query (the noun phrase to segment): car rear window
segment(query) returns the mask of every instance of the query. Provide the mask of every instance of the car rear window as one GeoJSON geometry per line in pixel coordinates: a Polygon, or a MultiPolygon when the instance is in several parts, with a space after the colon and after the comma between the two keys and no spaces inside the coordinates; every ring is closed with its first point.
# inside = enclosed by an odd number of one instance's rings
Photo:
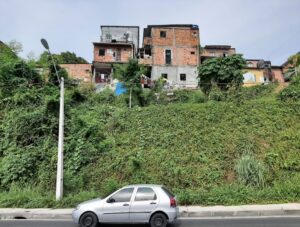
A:
{"type": "Polygon", "coordinates": [[[174,194],[169,191],[166,187],[162,187],[163,191],[170,197],[168,198],[173,198],[176,196],[174,194]]]}

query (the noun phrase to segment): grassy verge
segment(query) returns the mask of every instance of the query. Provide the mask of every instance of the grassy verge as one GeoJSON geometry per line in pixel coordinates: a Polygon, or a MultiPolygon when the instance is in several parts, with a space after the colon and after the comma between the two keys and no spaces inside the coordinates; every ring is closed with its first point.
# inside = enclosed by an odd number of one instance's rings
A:
{"type": "Polygon", "coordinates": [[[258,87],[232,94],[227,94],[225,98],[216,95],[207,100],[189,91],[178,92],[175,100],[167,98],[164,102],[142,107],[135,107],[130,110],[116,101],[122,102],[112,95],[75,92],[71,91],[66,95],[65,150],[65,174],[64,178],[65,198],[57,203],[54,198],[56,170],[57,146],[57,99],[46,95],[36,107],[15,105],[3,110],[1,115],[0,136],[0,207],[72,207],[85,200],[105,195],[124,185],[139,183],[147,183],[164,184],[178,195],[180,204],[223,205],[294,202],[299,201],[300,183],[300,103],[296,101],[290,102],[279,101],[271,91],[272,87],[258,87]]]}

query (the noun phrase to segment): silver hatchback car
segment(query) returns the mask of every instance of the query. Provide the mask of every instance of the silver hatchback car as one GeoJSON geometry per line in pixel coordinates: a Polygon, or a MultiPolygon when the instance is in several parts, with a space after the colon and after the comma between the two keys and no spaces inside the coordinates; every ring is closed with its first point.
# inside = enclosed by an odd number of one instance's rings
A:
{"type": "Polygon", "coordinates": [[[99,223],[149,223],[151,227],[164,227],[176,220],[178,211],[175,196],[170,191],[163,186],[159,185],[130,185],[120,189],[103,199],[96,199],[84,202],[78,205],[72,213],[73,222],[80,224],[81,227],[95,227],[99,223]]]}

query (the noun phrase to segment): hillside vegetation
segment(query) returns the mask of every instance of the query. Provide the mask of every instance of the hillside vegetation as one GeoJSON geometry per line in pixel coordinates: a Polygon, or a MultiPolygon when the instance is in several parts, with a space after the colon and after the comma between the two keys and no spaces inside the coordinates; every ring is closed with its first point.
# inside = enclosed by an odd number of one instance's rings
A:
{"type": "Polygon", "coordinates": [[[160,100],[153,99],[150,91],[148,97],[148,104],[144,107],[135,106],[129,110],[127,106],[127,96],[115,97],[109,90],[96,94],[87,88],[67,87],[66,96],[64,182],[65,198],[57,203],[54,199],[56,172],[59,94],[57,86],[44,84],[40,81],[38,85],[30,86],[26,83],[13,89],[2,90],[0,121],[0,207],[68,207],[84,200],[98,196],[103,196],[123,185],[137,183],[149,183],[164,184],[176,193],[181,204],[243,204],[300,201],[300,103],[296,100],[282,101],[272,91],[276,85],[245,88],[232,93],[213,90],[208,97],[199,91],[176,91],[171,98],[161,94],[160,100]]]}

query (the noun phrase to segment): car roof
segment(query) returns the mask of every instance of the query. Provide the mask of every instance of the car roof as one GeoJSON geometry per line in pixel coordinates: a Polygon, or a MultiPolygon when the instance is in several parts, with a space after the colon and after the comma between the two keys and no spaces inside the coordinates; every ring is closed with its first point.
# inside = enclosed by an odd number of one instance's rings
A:
{"type": "Polygon", "coordinates": [[[132,185],[128,185],[123,187],[123,188],[134,187],[162,187],[162,185],[152,184],[136,184],[132,185]]]}

